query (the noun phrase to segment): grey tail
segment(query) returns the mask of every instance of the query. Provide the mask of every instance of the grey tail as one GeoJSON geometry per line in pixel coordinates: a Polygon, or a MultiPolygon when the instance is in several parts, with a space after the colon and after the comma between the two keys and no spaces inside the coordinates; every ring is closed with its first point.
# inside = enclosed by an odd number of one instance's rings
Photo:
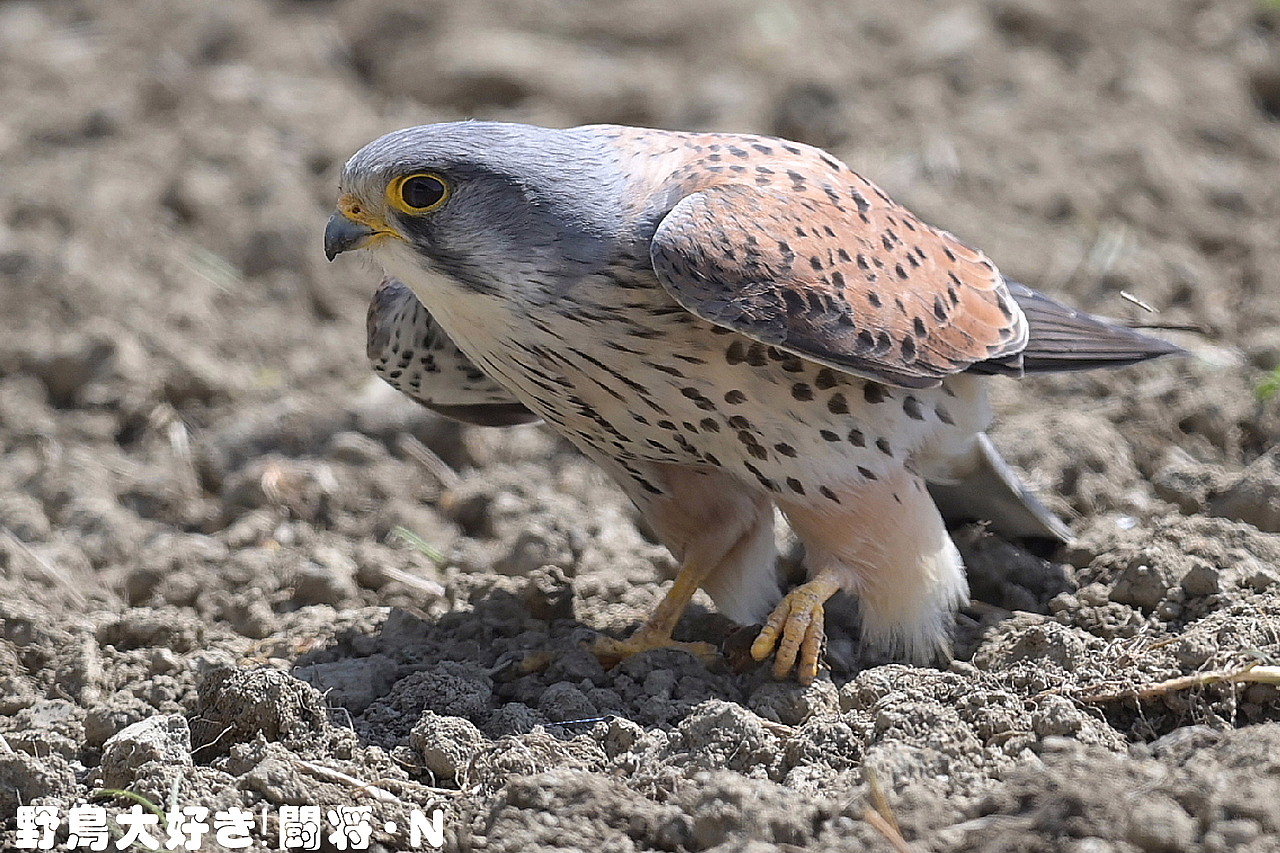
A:
{"type": "Polygon", "coordinates": [[[1028,321],[1028,342],[1023,350],[1015,354],[974,364],[969,370],[981,373],[996,373],[1019,376],[1026,373],[1073,371],[1129,365],[1161,356],[1187,353],[1183,348],[1111,321],[1070,307],[1007,277],[1005,282],[1028,321]]]}
{"type": "Polygon", "coordinates": [[[1023,484],[1010,466],[1006,463],[985,433],[978,433],[969,457],[958,461],[956,469],[958,479],[947,483],[929,483],[929,490],[945,521],[950,525],[969,521],[988,522],[993,530],[1007,538],[1055,540],[1064,543],[1072,540],[1071,530],[1041,502],[1032,491],[1023,484]]]}

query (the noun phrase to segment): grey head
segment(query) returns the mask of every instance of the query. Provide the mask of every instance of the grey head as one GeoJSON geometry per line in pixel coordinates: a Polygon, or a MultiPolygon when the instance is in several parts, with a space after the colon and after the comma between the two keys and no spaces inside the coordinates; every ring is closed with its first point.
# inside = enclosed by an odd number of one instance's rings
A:
{"type": "Polygon", "coordinates": [[[518,124],[468,121],[418,126],[390,133],[361,148],[346,164],[341,180],[342,199],[326,231],[326,252],[330,258],[347,249],[406,244],[419,264],[478,291],[494,292],[527,281],[554,288],[557,280],[578,277],[602,266],[625,230],[621,200],[626,188],[616,151],[591,127],[560,130],[518,124]]]}

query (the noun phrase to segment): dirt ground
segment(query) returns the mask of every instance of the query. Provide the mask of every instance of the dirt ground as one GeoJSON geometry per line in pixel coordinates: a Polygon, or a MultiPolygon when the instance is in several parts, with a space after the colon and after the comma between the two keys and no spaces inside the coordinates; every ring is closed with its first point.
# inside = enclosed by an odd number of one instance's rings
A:
{"type": "MultiPolygon", "coordinates": [[[[1247,682],[1124,696],[1124,690],[1193,674],[1280,663],[1280,400],[1255,393],[1280,360],[1280,6],[1261,0],[904,0],[898,3],[711,0],[396,0],[146,0],[110,2],[0,2],[0,847],[12,846],[16,804],[81,802],[102,787],[214,809],[315,803],[372,805],[378,827],[414,808],[444,808],[450,850],[901,850],[867,809],[880,801],[914,851],[1280,851],[1280,688],[1247,682]],[[1096,312],[1201,328],[1172,335],[1195,356],[1102,374],[998,381],[998,443],[1080,534],[1073,546],[1039,555],[973,527],[957,531],[976,597],[959,618],[957,660],[943,671],[860,661],[850,639],[832,641],[835,674],[806,689],[660,652],[605,672],[578,644],[595,631],[626,631],[657,601],[668,556],[643,536],[619,490],[544,429],[462,430],[415,408],[373,378],[363,358],[363,312],[379,275],[353,261],[325,264],[319,241],[342,161],[362,143],[394,127],[467,116],[762,131],[827,146],[929,220],[986,249],[1006,273],[1096,312]],[[523,676],[511,661],[537,648],[559,652],[547,672],[523,676]]],[[[683,636],[721,641],[733,628],[705,606],[685,620],[683,636]]],[[[404,837],[377,831],[374,849],[402,849],[404,837]]]]}

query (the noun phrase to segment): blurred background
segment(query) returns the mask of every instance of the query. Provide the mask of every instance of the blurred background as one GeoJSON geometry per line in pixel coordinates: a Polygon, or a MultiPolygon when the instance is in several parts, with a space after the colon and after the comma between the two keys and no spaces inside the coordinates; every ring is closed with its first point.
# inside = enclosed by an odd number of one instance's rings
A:
{"type": "MultiPolygon", "coordinates": [[[[1196,355],[1111,373],[996,382],[1001,447],[1082,535],[1048,585],[1044,562],[977,532],[965,546],[982,606],[965,612],[958,652],[1016,692],[989,701],[1017,709],[1101,659],[1135,679],[1169,677],[1231,661],[1241,648],[1277,650],[1279,530],[1280,346],[1280,5],[1270,0],[239,0],[0,0],[0,729],[14,753],[0,755],[0,807],[48,794],[88,795],[106,738],[159,712],[220,720],[239,733],[216,748],[249,750],[262,729],[226,719],[276,693],[196,685],[215,663],[345,667],[341,688],[299,668],[371,747],[297,747],[308,756],[363,755],[348,771],[372,779],[395,773],[436,784],[407,739],[424,708],[470,717],[492,738],[544,722],[617,712],[648,726],[675,724],[702,698],[733,698],[779,720],[782,689],[686,668],[682,675],[559,670],[547,676],[560,705],[541,698],[545,683],[485,681],[503,650],[569,640],[578,623],[621,631],[652,605],[665,555],[637,533],[618,491],[542,429],[463,430],[416,409],[373,378],[364,358],[364,313],[380,272],[348,256],[327,265],[320,246],[342,162],[368,140],[405,125],[473,117],[563,125],[604,122],[775,134],[828,148],[930,222],[985,250],[1006,274],[1096,313],[1200,329],[1169,333],[1196,355]],[[484,689],[465,710],[435,705],[422,660],[443,660],[484,689]],[[1107,659],[1128,637],[1181,631],[1199,618],[1214,641],[1107,659]],[[440,618],[438,626],[386,615],[389,604],[440,618]]],[[[906,749],[885,780],[928,772],[946,794],[979,790],[1025,746],[999,739],[978,700],[957,713],[945,682],[924,673],[919,691],[944,690],[928,720],[951,720],[945,756],[914,722],[885,733],[870,717],[845,746],[788,746],[795,798],[840,774],[859,785],[854,755],[877,740],[906,749]]],[[[1077,710],[1030,736],[1076,733],[1127,761],[1126,741],[1151,739],[1186,724],[1275,720],[1276,690],[1258,684],[1250,693],[1108,716],[1077,710]]],[[[198,771],[210,798],[240,786],[285,801],[252,773],[259,756],[198,771]]],[[[1072,786],[1110,807],[1146,780],[1095,793],[1092,759],[1072,786]]],[[[166,796],[164,767],[112,778],[166,796]]],[[[897,686],[870,681],[849,701],[870,707],[897,686]]],[[[779,799],[780,822],[815,806],[779,799]]],[[[1120,832],[1124,821],[1099,815],[1091,832],[1120,832]]],[[[927,823],[941,813],[923,799],[912,820],[927,823]]],[[[492,794],[510,774],[495,758],[492,794]]]]}

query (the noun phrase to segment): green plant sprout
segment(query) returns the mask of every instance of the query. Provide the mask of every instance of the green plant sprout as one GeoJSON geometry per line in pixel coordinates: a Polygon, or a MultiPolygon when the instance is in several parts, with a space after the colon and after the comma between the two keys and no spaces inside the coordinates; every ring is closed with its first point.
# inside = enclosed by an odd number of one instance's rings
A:
{"type": "MultiPolygon", "coordinates": [[[[158,817],[161,826],[167,825],[168,820],[166,812],[144,795],[133,791],[118,789],[109,789],[103,788],[95,791],[91,796],[90,800],[98,800],[116,798],[122,798],[138,804],[158,817]]],[[[144,853],[165,853],[162,849],[149,847],[136,843],[130,845],[130,849],[140,851],[144,853]]],[[[111,831],[114,847],[121,837],[118,829],[112,828],[111,831]]]]}
{"type": "MultiPolygon", "coordinates": [[[[1262,402],[1267,402],[1276,397],[1280,392],[1280,367],[1276,367],[1268,374],[1263,379],[1258,385],[1255,390],[1256,397],[1262,402]]],[[[1279,5],[1280,0],[1275,0],[1279,5]]]]}
{"type": "Polygon", "coordinates": [[[444,554],[432,546],[414,532],[402,526],[397,526],[391,530],[393,534],[406,542],[438,565],[444,565],[447,561],[444,554]]]}

